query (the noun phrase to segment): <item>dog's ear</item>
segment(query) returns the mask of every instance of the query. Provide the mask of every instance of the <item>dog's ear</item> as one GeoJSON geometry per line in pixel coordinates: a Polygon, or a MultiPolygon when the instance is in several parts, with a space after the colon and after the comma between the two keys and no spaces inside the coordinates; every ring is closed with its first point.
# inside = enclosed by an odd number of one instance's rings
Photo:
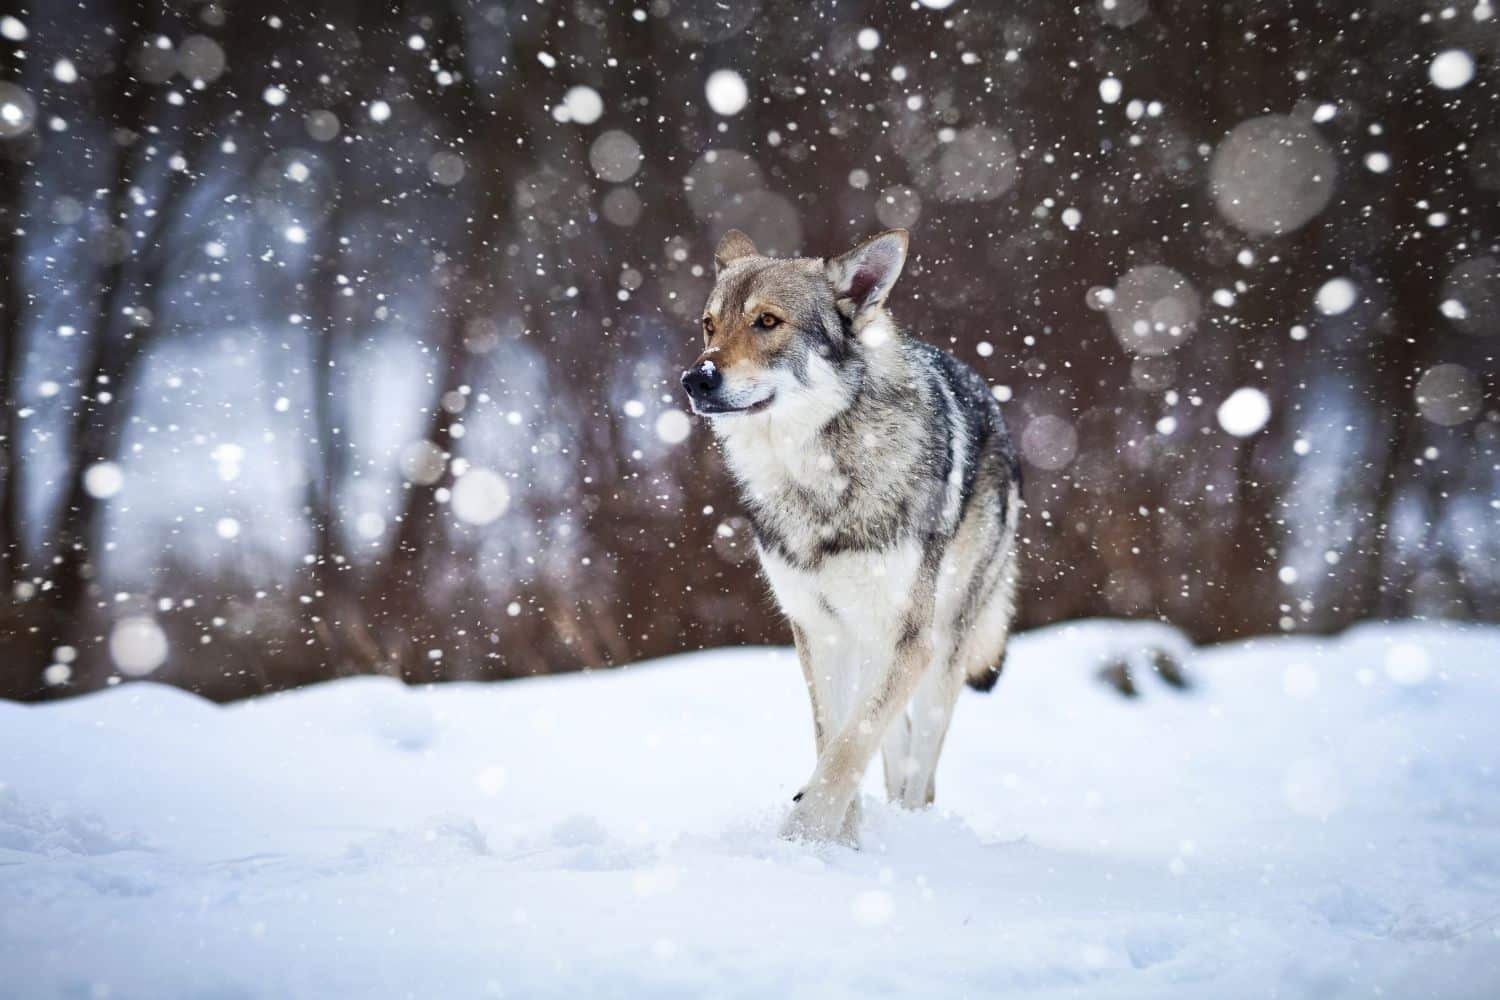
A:
{"type": "Polygon", "coordinates": [[[743,257],[756,255],[758,251],[753,242],[747,235],[736,229],[730,229],[720,240],[714,254],[716,271],[721,271],[735,261],[743,257]]]}
{"type": "Polygon", "coordinates": [[[903,269],[910,236],[905,229],[894,229],[875,236],[842,255],[829,260],[826,265],[827,274],[840,308],[850,319],[882,305],[903,269]]]}

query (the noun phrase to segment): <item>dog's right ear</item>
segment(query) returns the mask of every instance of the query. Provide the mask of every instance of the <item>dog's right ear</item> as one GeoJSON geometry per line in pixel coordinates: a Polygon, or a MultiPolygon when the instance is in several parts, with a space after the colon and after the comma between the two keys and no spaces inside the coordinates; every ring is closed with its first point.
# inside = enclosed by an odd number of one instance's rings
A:
{"type": "Polygon", "coordinates": [[[716,272],[721,271],[735,261],[743,257],[756,255],[758,251],[753,242],[747,235],[736,229],[730,229],[721,239],[714,254],[716,272]]]}

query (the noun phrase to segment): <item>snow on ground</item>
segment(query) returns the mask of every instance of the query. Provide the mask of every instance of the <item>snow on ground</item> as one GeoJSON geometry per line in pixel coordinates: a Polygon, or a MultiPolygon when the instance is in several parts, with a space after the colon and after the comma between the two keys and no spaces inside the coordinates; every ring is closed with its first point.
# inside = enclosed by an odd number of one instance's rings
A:
{"type": "Polygon", "coordinates": [[[939,812],[904,814],[879,802],[872,768],[862,851],[784,843],[774,835],[780,816],[811,767],[811,725],[796,663],[788,651],[748,649],[691,655],[623,671],[502,684],[408,689],[389,679],[357,678],[222,708],[173,689],[140,683],[42,708],[0,704],[0,994],[9,997],[950,996],[1079,997],[1496,997],[1500,986],[1500,630],[1431,625],[1364,626],[1336,640],[1278,639],[1198,651],[1190,665],[1197,687],[1182,694],[1147,676],[1139,700],[1124,702],[1094,677],[1101,656],[1157,634],[1153,627],[1094,621],[1020,636],[996,692],[962,697],[938,782],[939,812]]]}

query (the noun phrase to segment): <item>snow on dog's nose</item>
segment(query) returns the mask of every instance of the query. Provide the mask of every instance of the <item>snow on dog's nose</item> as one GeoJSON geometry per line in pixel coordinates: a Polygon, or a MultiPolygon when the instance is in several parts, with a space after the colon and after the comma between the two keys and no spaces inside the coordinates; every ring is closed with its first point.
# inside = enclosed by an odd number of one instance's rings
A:
{"type": "Polygon", "coordinates": [[[705,360],[682,373],[681,380],[683,387],[693,401],[699,402],[707,400],[722,384],[723,376],[711,360],[705,360]]]}

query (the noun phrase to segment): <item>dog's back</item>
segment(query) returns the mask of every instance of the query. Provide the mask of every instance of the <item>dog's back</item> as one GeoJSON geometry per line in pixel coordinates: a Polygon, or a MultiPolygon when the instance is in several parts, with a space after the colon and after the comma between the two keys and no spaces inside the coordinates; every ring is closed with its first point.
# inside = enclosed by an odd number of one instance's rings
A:
{"type": "MultiPolygon", "coordinates": [[[[952,355],[924,342],[910,341],[913,352],[924,358],[939,383],[942,413],[932,424],[932,431],[946,439],[954,458],[949,475],[958,481],[959,515],[951,545],[958,547],[947,559],[959,576],[967,576],[968,585],[948,608],[951,627],[974,633],[962,655],[965,679],[971,688],[986,692],[992,689],[1003,665],[1003,642],[986,641],[986,636],[997,631],[1003,636],[1012,617],[1017,556],[1014,544],[1022,478],[1019,459],[996,399],[978,373],[952,355]],[[1004,628],[984,628],[987,616],[1005,620],[1004,628]],[[965,522],[970,521],[969,530],[960,534],[965,522]]],[[[938,620],[943,618],[940,598],[938,620]]]]}

